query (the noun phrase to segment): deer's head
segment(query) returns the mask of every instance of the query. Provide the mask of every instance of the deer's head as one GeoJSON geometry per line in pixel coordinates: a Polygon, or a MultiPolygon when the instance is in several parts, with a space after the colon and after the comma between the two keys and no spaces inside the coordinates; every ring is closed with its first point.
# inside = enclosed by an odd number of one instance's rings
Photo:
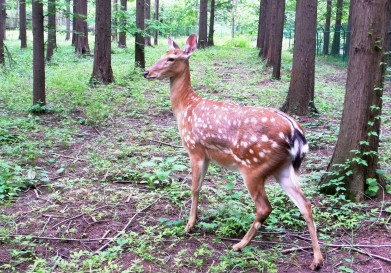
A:
{"type": "Polygon", "coordinates": [[[170,49],[150,68],[143,73],[144,77],[149,80],[156,79],[161,79],[174,77],[187,69],[189,65],[188,60],[197,47],[197,38],[195,34],[189,36],[186,42],[185,49],[183,50],[168,36],[168,42],[170,49]]]}

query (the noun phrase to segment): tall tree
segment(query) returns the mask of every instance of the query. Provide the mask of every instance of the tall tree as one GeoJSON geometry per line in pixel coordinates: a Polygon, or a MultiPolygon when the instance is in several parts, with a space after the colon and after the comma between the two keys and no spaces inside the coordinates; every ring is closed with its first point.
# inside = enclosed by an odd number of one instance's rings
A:
{"type": "MultiPolygon", "coordinates": [[[[151,8],[150,10],[151,1],[149,0],[145,0],[145,21],[148,22],[151,18],[151,8]]],[[[145,45],[147,46],[151,46],[151,39],[148,32],[147,31],[147,36],[145,36],[145,45]]],[[[147,25],[146,23],[146,27],[147,29],[147,25]]]]}
{"type": "MultiPolygon", "coordinates": [[[[159,20],[159,0],[155,0],[154,11],[154,20],[157,21],[159,20]]],[[[158,30],[155,29],[154,32],[154,45],[158,45],[158,30]]]]}
{"type": "Polygon", "coordinates": [[[350,45],[351,37],[351,32],[352,18],[351,14],[352,14],[353,5],[354,1],[350,1],[349,10],[348,24],[346,34],[346,44],[345,51],[348,58],[349,56],[350,45]]]}
{"type": "Polygon", "coordinates": [[[1,15],[2,15],[3,22],[1,30],[3,33],[3,38],[5,41],[6,37],[6,16],[7,18],[6,7],[7,7],[6,0],[1,0],[2,2],[2,9],[3,7],[2,11],[1,15]]]}
{"type": "Polygon", "coordinates": [[[293,113],[300,116],[307,115],[309,110],[316,111],[314,103],[315,56],[316,44],[316,30],[317,8],[317,1],[296,0],[296,7],[295,32],[293,55],[292,71],[290,85],[286,100],[281,109],[285,112],[293,113]]]}
{"type": "Polygon", "coordinates": [[[272,32],[273,34],[271,38],[272,43],[273,43],[272,51],[272,55],[273,63],[272,61],[273,69],[272,76],[276,79],[280,79],[281,61],[282,44],[283,38],[283,32],[285,13],[285,0],[275,0],[272,2],[276,2],[276,7],[274,12],[276,13],[276,22],[272,32]]]}
{"type": "Polygon", "coordinates": [[[215,0],[211,0],[210,15],[209,31],[208,36],[208,46],[214,46],[214,30],[215,12],[215,0]]]}
{"type": "Polygon", "coordinates": [[[257,48],[261,50],[263,47],[265,32],[265,27],[266,23],[265,16],[266,16],[265,9],[265,5],[267,4],[267,0],[260,0],[260,4],[259,17],[258,25],[257,44],[257,48]]]}
{"type": "Polygon", "coordinates": [[[4,0],[0,0],[0,66],[2,66],[5,64],[4,47],[4,38],[5,40],[3,28],[6,22],[5,21],[6,12],[5,7],[5,2],[4,0]]]}
{"type": "Polygon", "coordinates": [[[327,185],[333,178],[343,178],[347,191],[347,197],[359,202],[364,196],[365,189],[368,187],[367,182],[371,183],[372,188],[368,189],[376,195],[376,179],[380,179],[376,171],[378,163],[378,151],[380,131],[380,119],[382,107],[383,84],[385,69],[385,51],[387,40],[387,35],[390,19],[390,0],[364,1],[352,0],[352,28],[350,52],[344,106],[337,143],[328,169],[329,175],[324,176],[322,180],[323,185],[327,185]]]}
{"type": "Polygon", "coordinates": [[[117,41],[117,33],[118,21],[117,16],[118,6],[118,2],[117,0],[113,0],[113,8],[112,31],[112,41],[117,41]]]}
{"type": "Polygon", "coordinates": [[[76,8],[74,15],[75,19],[74,35],[76,35],[75,44],[75,53],[79,55],[91,53],[90,52],[88,41],[88,37],[87,16],[87,0],[74,0],[74,4],[76,8]]]}
{"type": "Polygon", "coordinates": [[[199,19],[199,27],[198,48],[205,48],[208,46],[207,43],[207,8],[208,0],[200,0],[199,19]]]}
{"type": "Polygon", "coordinates": [[[125,48],[126,46],[126,26],[127,22],[126,18],[125,13],[127,10],[127,0],[122,0],[120,1],[121,7],[120,7],[122,14],[121,12],[119,34],[118,47],[125,48]]]}
{"type": "Polygon", "coordinates": [[[46,61],[50,61],[53,55],[54,50],[56,47],[56,0],[49,0],[48,3],[48,20],[47,29],[48,33],[47,42],[47,48],[46,61]]]}
{"type": "Polygon", "coordinates": [[[145,69],[145,51],[144,53],[145,43],[144,38],[140,32],[144,30],[145,29],[144,16],[144,6],[145,0],[136,0],[136,27],[140,30],[136,33],[135,38],[135,66],[141,68],[141,69],[145,69]]]}
{"type": "Polygon", "coordinates": [[[331,18],[332,4],[332,0],[327,0],[326,15],[326,19],[324,29],[324,36],[323,53],[324,55],[328,55],[329,54],[330,36],[330,28],[331,18]]]}
{"type": "Polygon", "coordinates": [[[66,36],[65,40],[69,40],[70,38],[70,1],[72,0],[66,0],[66,36]]]}
{"type": "Polygon", "coordinates": [[[21,48],[25,48],[27,47],[26,22],[26,2],[25,0],[21,0],[19,3],[19,35],[21,42],[21,48]]]}
{"type": "Polygon", "coordinates": [[[95,17],[96,27],[95,42],[94,57],[93,70],[90,82],[94,83],[97,82],[107,84],[114,82],[113,72],[111,65],[111,1],[103,0],[96,0],[96,13],[95,17]]]}
{"type": "Polygon", "coordinates": [[[43,5],[41,0],[32,0],[32,12],[33,34],[33,105],[39,104],[44,105],[46,104],[45,85],[45,68],[44,45],[44,22],[43,5]]]}
{"type": "Polygon", "coordinates": [[[261,57],[264,61],[267,57],[267,53],[269,52],[270,43],[269,42],[270,30],[270,26],[272,10],[272,3],[274,2],[267,0],[262,0],[262,6],[264,10],[264,15],[261,16],[264,17],[261,27],[263,27],[263,30],[261,34],[261,38],[262,44],[260,50],[259,57],[261,57]]]}
{"type": "Polygon", "coordinates": [[[340,47],[341,31],[342,27],[341,25],[342,21],[343,1],[344,0],[339,0],[337,1],[336,12],[336,16],[335,23],[334,34],[331,51],[331,55],[339,55],[340,53],[340,47]]]}

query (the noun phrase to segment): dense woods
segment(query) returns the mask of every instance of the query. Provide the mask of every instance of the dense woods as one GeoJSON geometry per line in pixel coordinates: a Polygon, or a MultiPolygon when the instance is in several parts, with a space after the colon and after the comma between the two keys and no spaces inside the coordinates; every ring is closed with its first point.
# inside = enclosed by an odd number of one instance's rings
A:
{"type": "MultiPolygon", "coordinates": [[[[260,229],[253,215],[255,197],[248,194],[248,185],[234,172],[211,164],[200,197],[197,223],[185,236],[185,227],[191,205],[191,167],[183,147],[170,101],[173,81],[146,81],[142,74],[169,49],[183,49],[191,78],[180,87],[187,89],[191,85],[197,94],[210,100],[221,100],[240,105],[273,108],[278,117],[285,117],[294,129],[298,120],[303,127],[291,136],[309,144],[309,150],[302,164],[300,181],[305,195],[312,204],[313,215],[303,215],[306,220],[314,218],[322,254],[326,259],[321,272],[369,272],[389,268],[391,251],[389,231],[391,227],[391,156],[390,97],[391,5],[389,0],[327,0],[323,1],[281,0],[0,0],[0,272],[17,272],[286,272],[308,272],[311,262],[308,230],[300,213],[312,205],[301,196],[303,205],[291,202],[273,179],[266,187],[267,201],[256,207],[256,217],[270,216],[260,229]],[[230,246],[239,242],[252,223],[253,242],[240,252],[233,251],[230,246]]],[[[275,152],[277,144],[264,133],[258,144],[270,143],[270,149],[250,151],[248,161],[256,161],[275,152]]],[[[299,144],[280,132],[278,137],[290,145],[292,158],[299,144]]],[[[217,111],[212,119],[227,126],[236,126],[239,120],[222,119],[217,111]]],[[[261,122],[269,132],[281,125],[267,123],[277,119],[262,118],[261,122]]],[[[233,153],[216,140],[215,153],[233,153]]],[[[247,146],[254,137],[237,130],[244,140],[239,144],[247,146]]],[[[179,61],[176,53],[165,59],[164,67],[179,61]]],[[[209,137],[224,139],[223,129],[208,133],[209,137]]],[[[253,122],[249,113],[244,111],[243,123],[253,122]]]]}

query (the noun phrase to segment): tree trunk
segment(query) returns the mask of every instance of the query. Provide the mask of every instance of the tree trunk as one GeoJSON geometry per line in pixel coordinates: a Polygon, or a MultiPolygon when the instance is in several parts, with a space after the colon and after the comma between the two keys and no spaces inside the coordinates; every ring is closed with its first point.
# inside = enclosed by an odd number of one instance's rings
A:
{"type": "Polygon", "coordinates": [[[272,1],[267,0],[263,0],[264,14],[265,12],[264,19],[265,23],[262,23],[264,29],[262,34],[260,35],[263,35],[263,45],[261,45],[261,48],[259,57],[261,57],[264,61],[267,57],[267,54],[269,50],[270,45],[269,44],[270,25],[272,9],[271,10],[272,5],[272,1]]]}
{"type": "Polygon", "coordinates": [[[199,27],[198,48],[205,48],[208,46],[207,43],[207,8],[208,0],[200,0],[199,21],[199,27]]]}
{"type": "Polygon", "coordinates": [[[353,7],[353,1],[350,2],[349,11],[348,24],[346,34],[346,46],[345,50],[347,58],[349,58],[349,54],[351,38],[351,33],[352,17],[351,15],[353,7]]]}
{"type": "MultiPolygon", "coordinates": [[[[145,68],[145,55],[144,51],[145,45],[144,37],[139,33],[136,33],[135,38],[135,67],[138,67],[144,70],[145,68]]],[[[144,16],[144,0],[136,0],[136,24],[137,28],[141,31],[145,29],[144,16]]]]}
{"type": "Polygon", "coordinates": [[[73,0],[72,24],[73,31],[72,32],[72,45],[75,46],[76,46],[77,34],[77,16],[78,18],[77,11],[77,4],[79,0],[73,0]]]}
{"type": "Polygon", "coordinates": [[[70,0],[66,0],[66,35],[65,40],[70,40],[70,0]]]}
{"type": "Polygon", "coordinates": [[[257,48],[260,49],[261,52],[264,44],[265,30],[266,22],[265,17],[266,15],[265,11],[265,7],[267,3],[267,0],[260,0],[260,7],[259,16],[258,27],[257,44],[257,48]]]}
{"type": "Polygon", "coordinates": [[[4,11],[0,14],[3,15],[3,22],[2,29],[1,29],[3,33],[3,40],[7,39],[6,38],[6,19],[7,15],[6,10],[6,0],[2,0],[3,2],[3,6],[2,4],[3,10],[4,11]]]}
{"type": "Polygon", "coordinates": [[[111,65],[111,1],[103,0],[96,0],[96,15],[95,19],[96,25],[95,44],[94,57],[93,70],[92,75],[90,81],[93,84],[97,82],[107,84],[114,82],[113,72],[111,65]]]}
{"type": "Polygon", "coordinates": [[[113,0],[113,11],[112,34],[112,41],[117,41],[117,30],[118,20],[117,18],[118,4],[117,0],[113,0]]]}
{"type": "Polygon", "coordinates": [[[268,43],[267,50],[265,50],[265,55],[266,65],[269,66],[273,66],[274,62],[274,57],[273,52],[275,49],[274,44],[275,46],[274,39],[275,41],[276,30],[277,16],[278,12],[279,0],[274,0],[269,3],[270,7],[269,6],[270,15],[268,19],[268,33],[265,35],[268,35],[268,43]]]}
{"type": "Polygon", "coordinates": [[[78,55],[89,54],[90,52],[89,46],[88,43],[88,38],[87,15],[87,0],[74,0],[76,3],[76,14],[73,16],[76,16],[76,26],[75,30],[77,33],[75,45],[75,53],[78,55]]]}
{"type": "Polygon", "coordinates": [[[19,35],[21,42],[21,48],[27,48],[27,44],[26,25],[26,4],[25,0],[21,0],[19,3],[19,35]]]}
{"type": "MultiPolygon", "coordinates": [[[[126,14],[122,14],[120,21],[119,38],[118,43],[118,47],[122,48],[126,48],[126,27],[127,21],[125,15],[126,14]]],[[[127,0],[121,0],[120,2],[121,4],[120,10],[124,13],[127,11],[127,0]]]]}
{"type": "MultiPolygon", "coordinates": [[[[159,0],[155,0],[154,15],[154,20],[157,21],[159,20],[159,0]]],[[[154,45],[158,45],[158,30],[154,30],[154,45]]]]}
{"type": "Polygon", "coordinates": [[[317,1],[313,1],[297,0],[296,9],[295,32],[292,69],[290,86],[285,103],[282,107],[282,111],[295,114],[301,116],[308,115],[310,111],[316,111],[314,103],[314,85],[316,38],[317,1]]]}
{"type": "Polygon", "coordinates": [[[339,55],[340,53],[340,48],[341,28],[341,23],[343,4],[343,0],[339,0],[337,1],[336,14],[336,19],[335,23],[334,36],[331,51],[331,55],[339,55]]]}
{"type": "MultiPolygon", "coordinates": [[[[149,21],[151,18],[150,2],[152,2],[149,0],[145,0],[145,21],[149,21]]],[[[148,30],[147,35],[145,38],[145,45],[147,46],[151,46],[151,39],[149,35],[149,31],[148,30]]],[[[147,24],[146,27],[147,29],[147,24]]]]}
{"type": "MultiPolygon", "coordinates": [[[[363,199],[365,190],[367,187],[366,182],[373,183],[373,179],[379,179],[376,171],[378,163],[378,152],[380,129],[380,119],[382,106],[383,78],[386,68],[384,64],[386,41],[390,17],[390,4],[388,0],[367,1],[351,0],[354,1],[352,8],[352,32],[344,106],[338,139],[328,170],[331,174],[322,177],[322,185],[328,190],[336,188],[333,178],[342,178],[347,191],[347,197],[357,202],[363,199]]],[[[376,195],[376,182],[369,190],[376,195]]]]}
{"type": "Polygon", "coordinates": [[[32,12],[33,34],[33,105],[39,104],[44,105],[46,104],[45,87],[45,68],[44,45],[44,22],[43,5],[40,0],[32,0],[32,12]]]}
{"type": "Polygon", "coordinates": [[[285,0],[274,0],[277,2],[276,19],[276,23],[274,31],[273,48],[272,54],[273,56],[273,68],[272,77],[275,79],[280,79],[281,59],[282,46],[283,38],[283,33],[285,10],[285,0]]]}
{"type": "Polygon", "coordinates": [[[208,36],[208,46],[214,46],[214,30],[215,12],[215,0],[211,0],[210,17],[209,31],[208,36]]]}
{"type": "Polygon", "coordinates": [[[47,29],[48,33],[47,44],[47,48],[46,61],[50,61],[53,55],[54,50],[56,47],[56,5],[55,0],[49,0],[48,3],[48,20],[47,29]]]}
{"type": "Polygon", "coordinates": [[[6,13],[5,6],[5,2],[4,0],[0,0],[0,66],[4,66],[5,65],[4,46],[4,36],[3,27],[5,24],[5,19],[6,13]]]}
{"type": "Polygon", "coordinates": [[[324,31],[324,36],[323,53],[324,55],[328,55],[329,54],[330,36],[330,30],[331,16],[332,0],[327,0],[326,17],[326,19],[324,31]]]}

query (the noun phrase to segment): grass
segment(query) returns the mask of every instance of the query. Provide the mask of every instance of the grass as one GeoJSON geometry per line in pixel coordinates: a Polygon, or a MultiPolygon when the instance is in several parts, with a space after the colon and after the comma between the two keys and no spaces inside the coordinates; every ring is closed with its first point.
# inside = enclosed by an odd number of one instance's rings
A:
{"type": "MultiPolygon", "coordinates": [[[[0,270],[7,272],[274,272],[306,272],[311,259],[310,253],[298,251],[283,255],[282,251],[294,247],[307,247],[307,229],[299,212],[272,180],[266,188],[274,210],[251,245],[239,253],[231,251],[231,245],[243,236],[254,218],[253,204],[238,174],[213,165],[209,169],[200,199],[200,218],[194,233],[185,236],[184,229],[190,207],[190,175],[188,158],[181,145],[169,99],[169,82],[144,81],[140,71],[134,68],[134,48],[119,49],[113,44],[112,65],[116,83],[108,86],[90,87],[88,83],[92,68],[92,57],[77,58],[69,44],[59,39],[59,46],[46,70],[47,81],[46,88],[49,113],[41,115],[31,115],[28,110],[32,101],[32,49],[20,50],[16,34],[10,33],[6,42],[15,62],[12,67],[7,66],[0,73],[0,220],[0,270]],[[105,237],[115,239],[106,249],[97,251],[106,241],[105,237]],[[134,217],[125,232],[117,233],[134,217]]],[[[317,185],[330,159],[336,141],[343,100],[346,69],[332,60],[319,57],[316,63],[315,103],[321,115],[303,120],[311,150],[304,165],[301,181],[306,195],[314,203],[314,215],[321,241],[326,243],[361,242],[362,238],[370,238],[372,244],[381,244],[386,239],[390,229],[391,206],[389,202],[372,202],[358,205],[345,200],[343,195],[325,196],[318,192],[317,185]]],[[[195,52],[190,60],[193,88],[203,96],[248,105],[266,106],[279,108],[284,101],[289,85],[292,56],[287,50],[283,52],[282,80],[272,80],[269,69],[256,57],[258,52],[239,39],[240,48],[231,43],[195,52]]],[[[355,270],[369,271],[380,264],[365,263],[366,258],[353,251],[323,247],[322,251],[328,258],[323,272],[355,270]]],[[[387,92],[384,97],[385,102],[382,143],[380,148],[381,168],[389,176],[390,145],[389,96],[387,92]]],[[[168,49],[164,44],[146,50],[147,67],[168,49]]],[[[184,39],[178,39],[177,43],[184,45],[184,39]]],[[[376,254],[387,256],[387,250],[376,254]]]]}

